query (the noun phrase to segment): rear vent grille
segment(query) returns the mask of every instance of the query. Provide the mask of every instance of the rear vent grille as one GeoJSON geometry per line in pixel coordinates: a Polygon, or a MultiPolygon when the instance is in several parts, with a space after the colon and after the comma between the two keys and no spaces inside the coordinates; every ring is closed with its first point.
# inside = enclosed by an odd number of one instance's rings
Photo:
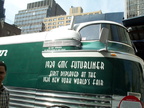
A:
{"type": "Polygon", "coordinates": [[[45,90],[22,88],[10,87],[6,87],[9,89],[10,93],[10,108],[49,108],[52,106],[61,106],[61,107],[55,107],[56,108],[91,108],[111,108],[111,101],[112,97],[111,96],[101,95],[84,94],[70,93],[64,92],[60,92],[45,90]],[[62,106],[66,106],[64,107],[62,107],[62,106]]]}

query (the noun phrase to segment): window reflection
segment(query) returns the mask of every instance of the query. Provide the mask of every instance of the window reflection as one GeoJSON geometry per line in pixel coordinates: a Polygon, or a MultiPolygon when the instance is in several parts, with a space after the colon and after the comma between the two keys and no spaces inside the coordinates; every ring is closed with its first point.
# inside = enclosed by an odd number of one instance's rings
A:
{"type": "Polygon", "coordinates": [[[86,41],[93,40],[99,40],[99,36],[101,28],[102,28],[104,27],[109,29],[110,30],[108,39],[109,41],[113,41],[125,43],[131,45],[131,40],[130,42],[129,36],[125,28],[122,27],[117,25],[107,24],[94,24],[96,25],[91,25],[83,27],[80,31],[81,37],[82,35],[82,40],[88,40],[86,41]]]}
{"type": "Polygon", "coordinates": [[[99,33],[100,29],[99,31],[100,27],[100,23],[99,25],[93,25],[87,26],[81,29],[80,31],[81,37],[82,35],[82,40],[98,40],[99,38],[99,33]]]}

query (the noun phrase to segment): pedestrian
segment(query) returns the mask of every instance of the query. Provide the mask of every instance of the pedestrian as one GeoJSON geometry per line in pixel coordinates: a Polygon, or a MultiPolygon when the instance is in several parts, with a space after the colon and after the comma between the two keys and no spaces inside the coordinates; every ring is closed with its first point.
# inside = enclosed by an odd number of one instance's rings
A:
{"type": "Polygon", "coordinates": [[[8,108],[9,106],[9,92],[5,86],[4,86],[2,82],[4,79],[6,75],[7,68],[5,64],[5,62],[4,64],[1,60],[0,63],[0,108],[8,108]]]}

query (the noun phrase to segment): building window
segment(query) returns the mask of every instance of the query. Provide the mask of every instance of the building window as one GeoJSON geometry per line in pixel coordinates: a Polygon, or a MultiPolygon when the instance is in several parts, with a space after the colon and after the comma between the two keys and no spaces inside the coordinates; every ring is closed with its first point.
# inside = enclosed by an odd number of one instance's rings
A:
{"type": "Polygon", "coordinates": [[[64,17],[60,17],[60,18],[57,19],[59,20],[64,20],[64,17]]]}
{"type": "Polygon", "coordinates": [[[52,19],[49,19],[49,21],[52,21],[52,19]]]}
{"type": "Polygon", "coordinates": [[[53,28],[56,28],[56,26],[53,26],[53,28]]]}
{"type": "Polygon", "coordinates": [[[49,26],[48,29],[51,29],[51,26],[49,26]]]}
{"type": "Polygon", "coordinates": [[[58,19],[54,18],[53,21],[56,21],[58,19]]]}
{"type": "Polygon", "coordinates": [[[65,19],[71,19],[71,16],[69,16],[65,19]]]}
{"type": "Polygon", "coordinates": [[[58,27],[62,27],[64,25],[58,25],[60,26],[56,26],[58,27]]]}
{"type": "Polygon", "coordinates": [[[70,23],[71,20],[67,20],[69,21],[66,21],[66,23],[70,23]]]}
{"type": "Polygon", "coordinates": [[[51,25],[53,23],[48,23],[48,25],[51,25]]]}
{"type": "Polygon", "coordinates": [[[53,22],[53,25],[56,25],[56,22],[53,22]]]}
{"type": "Polygon", "coordinates": [[[58,22],[58,24],[65,24],[63,23],[65,22],[62,21],[58,22]]]}

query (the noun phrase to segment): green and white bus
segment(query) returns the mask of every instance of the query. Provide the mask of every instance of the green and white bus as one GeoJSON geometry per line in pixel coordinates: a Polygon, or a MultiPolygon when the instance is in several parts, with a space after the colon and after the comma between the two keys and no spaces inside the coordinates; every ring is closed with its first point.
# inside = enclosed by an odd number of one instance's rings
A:
{"type": "Polygon", "coordinates": [[[115,22],[107,21],[95,21],[91,22],[87,22],[74,25],[70,27],[63,27],[47,32],[19,35],[20,36],[0,37],[0,60],[5,62],[8,68],[7,72],[7,76],[3,83],[6,85],[10,92],[10,108],[118,108],[121,99],[128,95],[132,95],[138,97],[142,102],[144,98],[144,63],[142,59],[135,55],[135,49],[134,49],[130,39],[126,28],[120,24],[115,22]]]}

